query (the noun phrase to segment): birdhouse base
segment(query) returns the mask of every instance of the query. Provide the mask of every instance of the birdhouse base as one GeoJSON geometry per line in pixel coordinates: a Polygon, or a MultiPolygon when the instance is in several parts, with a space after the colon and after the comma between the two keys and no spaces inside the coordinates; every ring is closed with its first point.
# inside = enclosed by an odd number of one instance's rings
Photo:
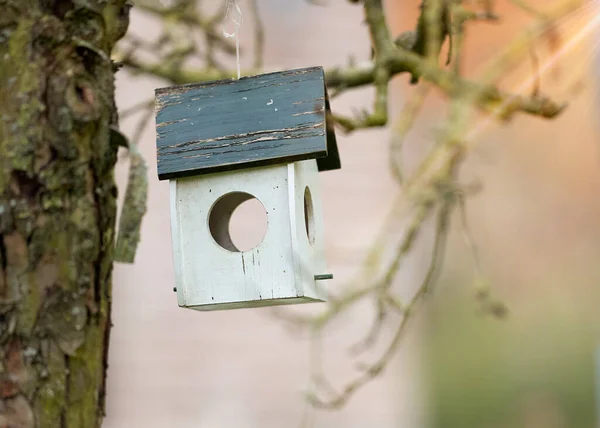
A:
{"type": "Polygon", "coordinates": [[[244,301],[224,303],[200,305],[187,307],[189,309],[200,311],[212,311],[236,309],[251,308],[256,308],[274,306],[293,305],[297,304],[312,303],[324,302],[324,300],[305,297],[296,297],[294,298],[288,298],[266,299],[251,301],[244,301]]]}

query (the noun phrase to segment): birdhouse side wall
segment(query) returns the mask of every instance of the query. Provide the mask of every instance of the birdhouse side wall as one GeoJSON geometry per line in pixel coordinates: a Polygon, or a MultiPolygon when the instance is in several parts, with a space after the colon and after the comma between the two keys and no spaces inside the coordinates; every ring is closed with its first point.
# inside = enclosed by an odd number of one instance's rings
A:
{"type": "Polygon", "coordinates": [[[301,284],[303,295],[321,301],[327,301],[327,290],[325,281],[314,280],[315,275],[327,273],[324,246],[324,226],[318,167],[315,159],[288,164],[288,182],[290,197],[290,202],[292,241],[295,268],[296,282],[301,284]]]}

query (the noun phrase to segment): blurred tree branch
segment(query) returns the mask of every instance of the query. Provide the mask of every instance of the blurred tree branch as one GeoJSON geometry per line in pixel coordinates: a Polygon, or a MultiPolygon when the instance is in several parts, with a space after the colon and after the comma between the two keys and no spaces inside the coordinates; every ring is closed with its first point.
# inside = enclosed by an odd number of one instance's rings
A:
{"type": "MultiPolygon", "coordinates": [[[[350,131],[362,128],[385,126],[388,121],[387,99],[389,82],[395,75],[408,72],[415,78],[421,77],[435,85],[449,96],[466,93],[481,110],[494,114],[503,119],[510,119],[517,111],[546,118],[553,118],[561,112],[565,106],[541,95],[528,97],[503,92],[491,85],[461,79],[458,74],[440,68],[437,63],[441,45],[448,32],[448,0],[430,0],[430,4],[444,4],[444,12],[437,11],[437,16],[425,17],[432,9],[423,7],[418,26],[415,46],[410,50],[393,42],[387,26],[381,0],[365,0],[364,5],[366,22],[369,29],[375,53],[374,61],[358,66],[352,65],[326,70],[326,80],[329,89],[343,91],[369,85],[375,86],[376,94],[373,112],[354,118],[345,118],[334,114],[335,119],[344,130],[350,131]],[[418,35],[424,33],[424,23],[427,19],[436,24],[426,28],[444,28],[444,35],[433,34],[428,38],[418,35]],[[426,40],[430,40],[430,59],[424,57],[426,40]]],[[[192,24],[206,32],[211,58],[206,61],[208,68],[181,67],[181,61],[197,49],[174,51],[172,57],[159,62],[144,61],[135,55],[136,49],[131,49],[118,56],[117,60],[134,70],[160,77],[174,84],[214,80],[234,77],[234,71],[214,66],[213,48],[217,46],[231,54],[235,49],[217,34],[215,27],[218,18],[222,19],[221,12],[208,20],[197,12],[190,13],[188,8],[176,7],[163,10],[141,4],[141,8],[169,19],[177,20],[184,25],[192,24]]],[[[461,25],[470,20],[495,20],[496,16],[488,12],[480,13],[471,12],[455,2],[453,15],[460,16],[461,25]]],[[[262,51],[263,29],[260,23],[255,25],[257,45],[262,51]]],[[[261,59],[254,59],[255,70],[245,70],[243,74],[250,75],[260,73],[261,59]]],[[[462,30],[457,29],[457,36],[461,38],[462,30]]],[[[459,61],[460,55],[455,53],[455,62],[459,61]]]]}
{"type": "MultiPolygon", "coordinates": [[[[397,75],[407,73],[416,87],[393,126],[393,136],[390,146],[390,167],[403,193],[394,202],[390,218],[371,247],[358,280],[338,295],[332,296],[327,308],[316,316],[303,316],[277,310],[278,317],[294,325],[308,329],[316,338],[338,316],[366,299],[373,299],[376,311],[371,328],[351,347],[353,357],[370,348],[380,339],[383,326],[398,318],[392,339],[375,363],[359,365],[357,375],[338,392],[324,376],[319,359],[313,359],[312,376],[315,387],[308,398],[316,407],[337,408],[343,406],[358,388],[381,374],[399,346],[408,322],[424,299],[431,291],[442,263],[451,215],[458,206],[462,219],[465,243],[473,255],[476,277],[476,295],[484,309],[493,315],[502,316],[507,310],[493,298],[485,283],[474,240],[468,230],[464,204],[470,189],[458,183],[457,173],[473,145],[473,117],[478,110],[493,119],[508,121],[519,113],[549,119],[556,118],[567,106],[542,95],[539,84],[530,95],[503,90],[497,83],[515,64],[528,58],[533,44],[545,38],[555,45],[560,44],[556,22],[586,7],[587,0],[558,0],[543,12],[533,9],[523,0],[510,0],[530,15],[533,22],[490,62],[478,79],[470,80],[462,77],[461,62],[469,24],[473,22],[498,22],[493,0],[478,0],[473,8],[458,0],[423,0],[414,31],[406,31],[393,38],[387,25],[383,0],[348,0],[362,5],[372,45],[371,59],[364,62],[342,65],[326,70],[326,84],[335,95],[360,87],[374,87],[375,97],[372,108],[350,118],[334,113],[333,118],[342,130],[349,132],[365,128],[386,126],[389,121],[389,83],[397,75]],[[401,158],[404,141],[432,88],[446,95],[449,106],[448,114],[435,137],[435,143],[410,176],[404,177],[401,158]],[[412,298],[404,302],[393,289],[402,265],[430,219],[435,223],[431,256],[422,280],[412,298]],[[397,243],[388,231],[389,224],[398,223],[401,208],[408,201],[410,208],[405,231],[397,243]],[[450,44],[445,66],[438,61],[445,43],[450,44]],[[382,249],[390,248],[393,256],[389,262],[383,262],[382,249]]],[[[132,72],[159,77],[172,84],[176,84],[233,78],[236,71],[221,66],[218,59],[235,55],[235,47],[221,32],[219,26],[225,15],[224,3],[213,15],[206,15],[194,0],[180,0],[167,7],[158,7],[148,0],[143,0],[137,8],[164,21],[163,32],[155,42],[145,42],[130,36],[116,57],[132,72]],[[200,43],[191,34],[202,34],[200,43]]],[[[263,72],[264,31],[257,0],[250,0],[254,35],[254,59],[250,68],[241,74],[251,75],[263,72]]],[[[152,109],[151,100],[128,109],[127,115],[152,109]]],[[[310,3],[323,5],[324,1],[306,0],[310,3]]],[[[536,67],[534,79],[542,72],[536,67]]]]}

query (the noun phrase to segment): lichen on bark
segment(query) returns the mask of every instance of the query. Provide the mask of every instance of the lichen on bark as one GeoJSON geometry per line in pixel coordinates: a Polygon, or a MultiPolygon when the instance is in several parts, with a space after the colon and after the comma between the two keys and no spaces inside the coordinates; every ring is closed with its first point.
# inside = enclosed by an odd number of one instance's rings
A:
{"type": "Polygon", "coordinates": [[[113,176],[117,147],[110,139],[110,127],[117,124],[114,100],[114,65],[109,58],[115,43],[123,36],[128,24],[129,4],[124,0],[0,0],[0,159],[0,427],[99,427],[104,410],[105,376],[110,320],[111,279],[116,215],[116,188],[113,176]]]}

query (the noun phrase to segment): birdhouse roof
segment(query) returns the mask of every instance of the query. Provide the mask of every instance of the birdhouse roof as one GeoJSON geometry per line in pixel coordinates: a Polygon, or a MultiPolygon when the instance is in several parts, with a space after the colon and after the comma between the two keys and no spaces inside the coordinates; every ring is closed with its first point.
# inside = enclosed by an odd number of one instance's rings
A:
{"type": "Polygon", "coordinates": [[[158,175],[161,180],[229,170],[315,159],[320,171],[337,169],[341,166],[334,132],[330,117],[330,108],[322,66],[245,77],[156,89],[156,118],[158,175]]]}

